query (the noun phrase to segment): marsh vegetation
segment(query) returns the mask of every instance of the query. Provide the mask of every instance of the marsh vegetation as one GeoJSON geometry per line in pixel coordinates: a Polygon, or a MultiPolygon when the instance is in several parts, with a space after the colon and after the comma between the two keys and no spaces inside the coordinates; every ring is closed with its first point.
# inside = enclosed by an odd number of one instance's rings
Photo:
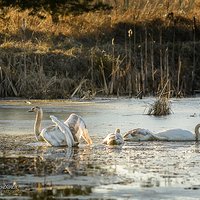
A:
{"type": "Polygon", "coordinates": [[[137,1],[133,0],[125,1],[107,1],[114,9],[103,11],[89,12],[77,15],[65,15],[57,16],[57,22],[52,21],[52,16],[46,12],[41,13],[45,17],[42,19],[36,15],[29,15],[30,10],[26,10],[20,11],[16,8],[7,8],[5,13],[1,14],[0,24],[0,97],[7,97],[13,96],[31,98],[68,98],[76,96],[82,98],[88,99],[92,98],[96,95],[122,95],[135,96],[141,92],[145,95],[155,95],[159,96],[162,92],[164,87],[168,96],[175,96],[179,97],[193,94],[200,87],[199,52],[200,45],[199,40],[200,17],[199,12],[200,4],[199,0],[182,1],[178,0],[171,2],[167,0],[145,1],[147,0],[137,1]]]}

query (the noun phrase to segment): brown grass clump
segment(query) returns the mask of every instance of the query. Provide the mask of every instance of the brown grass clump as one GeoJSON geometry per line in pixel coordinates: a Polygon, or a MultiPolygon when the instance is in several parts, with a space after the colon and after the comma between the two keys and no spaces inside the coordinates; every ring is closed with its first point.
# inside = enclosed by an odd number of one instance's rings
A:
{"type": "Polygon", "coordinates": [[[164,97],[161,97],[155,101],[150,107],[148,111],[148,115],[152,115],[159,116],[167,115],[171,114],[171,106],[169,102],[169,99],[164,97]]]}

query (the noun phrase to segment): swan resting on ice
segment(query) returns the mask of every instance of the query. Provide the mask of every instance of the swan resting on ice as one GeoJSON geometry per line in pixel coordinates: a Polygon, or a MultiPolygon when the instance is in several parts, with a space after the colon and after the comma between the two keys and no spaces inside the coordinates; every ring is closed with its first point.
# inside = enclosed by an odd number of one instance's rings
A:
{"type": "Polygon", "coordinates": [[[120,145],[124,143],[124,141],[122,135],[120,133],[120,129],[116,129],[114,133],[112,133],[108,134],[104,140],[103,139],[103,144],[112,145],[120,145]]]}
{"type": "Polygon", "coordinates": [[[54,125],[48,127],[41,130],[41,122],[43,117],[43,113],[42,108],[41,108],[37,106],[32,108],[27,112],[34,112],[36,113],[36,117],[34,127],[34,131],[37,141],[44,141],[53,146],[70,146],[68,147],[76,146],[78,145],[81,138],[82,137],[88,144],[92,144],[92,141],[90,137],[87,129],[85,123],[81,117],[75,114],[71,114],[68,119],[64,122],[58,120],[55,116],[51,115],[50,117],[54,125]]]}
{"type": "Polygon", "coordinates": [[[129,131],[123,135],[123,139],[126,141],[144,141],[157,140],[157,136],[156,138],[153,133],[147,129],[137,128],[138,129],[134,129],[129,131]]]}
{"type": "Polygon", "coordinates": [[[162,141],[198,141],[199,139],[199,132],[200,124],[197,124],[195,128],[195,134],[187,130],[181,129],[171,129],[156,133],[154,133],[150,131],[147,129],[142,129],[140,128],[131,130],[126,133],[125,133],[123,137],[125,141],[151,141],[155,140],[162,141]]]}

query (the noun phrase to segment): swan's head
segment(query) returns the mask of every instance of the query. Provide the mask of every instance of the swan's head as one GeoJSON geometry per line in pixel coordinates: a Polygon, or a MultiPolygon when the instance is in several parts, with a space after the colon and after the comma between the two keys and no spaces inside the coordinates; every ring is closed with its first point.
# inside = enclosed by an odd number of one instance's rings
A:
{"type": "Polygon", "coordinates": [[[195,137],[196,141],[199,141],[200,137],[199,139],[200,135],[200,131],[199,133],[200,125],[200,124],[197,124],[195,128],[195,137]]]}
{"type": "Polygon", "coordinates": [[[33,107],[29,110],[27,111],[29,112],[33,112],[37,113],[38,112],[42,112],[42,109],[40,107],[36,106],[34,107],[33,107]]]}
{"type": "Polygon", "coordinates": [[[120,129],[118,127],[115,131],[115,134],[120,134],[120,129]]]}
{"type": "Polygon", "coordinates": [[[141,141],[148,140],[152,137],[152,133],[149,130],[145,129],[137,128],[139,129],[134,129],[129,131],[126,133],[125,133],[123,137],[125,141],[141,141]]]}

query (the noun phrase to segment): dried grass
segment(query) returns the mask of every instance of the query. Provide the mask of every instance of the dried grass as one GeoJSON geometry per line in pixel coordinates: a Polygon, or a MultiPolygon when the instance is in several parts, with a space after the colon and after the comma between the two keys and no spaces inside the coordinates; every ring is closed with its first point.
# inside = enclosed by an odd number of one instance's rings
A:
{"type": "Polygon", "coordinates": [[[161,97],[155,101],[150,107],[148,111],[148,115],[152,115],[159,116],[167,115],[171,114],[171,106],[168,98],[162,97],[161,97]]]}
{"type": "MultiPolygon", "coordinates": [[[[90,96],[90,90],[94,95],[96,87],[107,95],[110,90],[112,84],[114,88],[111,93],[118,93],[123,94],[127,92],[126,84],[128,85],[126,77],[131,72],[125,62],[128,55],[124,47],[125,39],[123,38],[125,34],[125,26],[119,26],[126,23],[133,26],[140,24],[140,29],[150,21],[159,18],[163,23],[161,26],[165,25],[167,13],[173,12],[175,16],[180,15],[189,19],[195,16],[198,22],[200,18],[200,0],[195,1],[193,0],[184,1],[176,0],[172,3],[168,0],[164,1],[158,0],[140,0],[142,1],[132,0],[127,10],[121,9],[124,1],[117,1],[116,9],[109,12],[105,12],[101,11],[93,13],[86,13],[79,16],[66,16],[61,18],[57,24],[52,23],[51,16],[44,12],[46,19],[42,20],[36,16],[29,16],[28,11],[20,12],[15,9],[9,9],[6,15],[0,19],[0,56],[4,65],[0,65],[1,69],[0,86],[0,94],[3,96],[9,96],[13,95],[15,87],[17,94],[21,96],[38,97],[42,94],[42,98],[60,97],[64,98],[70,96],[79,84],[79,80],[84,76],[91,81],[82,88],[82,95],[80,89],[79,96],[90,96]],[[114,36],[117,42],[114,46],[114,55],[111,40],[114,36]],[[4,73],[9,69],[10,76],[4,73]],[[112,79],[112,74],[116,76],[112,79]],[[40,74],[41,78],[37,81],[40,74]]],[[[142,41],[142,35],[133,34],[132,40],[136,40],[137,43],[134,48],[141,47],[142,41]]],[[[190,30],[193,28],[187,24],[181,28],[190,30]]],[[[135,69],[134,73],[140,77],[140,72],[135,69]]],[[[136,93],[143,89],[138,86],[136,93]]],[[[141,58],[135,57],[133,63],[141,58]]],[[[154,50],[159,53],[159,48],[154,50]]],[[[166,23],[167,28],[170,23],[166,23]]],[[[159,67],[159,62],[155,63],[159,67]]],[[[142,81],[138,77],[138,82],[142,81]]],[[[137,62],[135,65],[140,67],[137,62]]],[[[132,52],[130,47],[129,52],[132,52]]]]}

